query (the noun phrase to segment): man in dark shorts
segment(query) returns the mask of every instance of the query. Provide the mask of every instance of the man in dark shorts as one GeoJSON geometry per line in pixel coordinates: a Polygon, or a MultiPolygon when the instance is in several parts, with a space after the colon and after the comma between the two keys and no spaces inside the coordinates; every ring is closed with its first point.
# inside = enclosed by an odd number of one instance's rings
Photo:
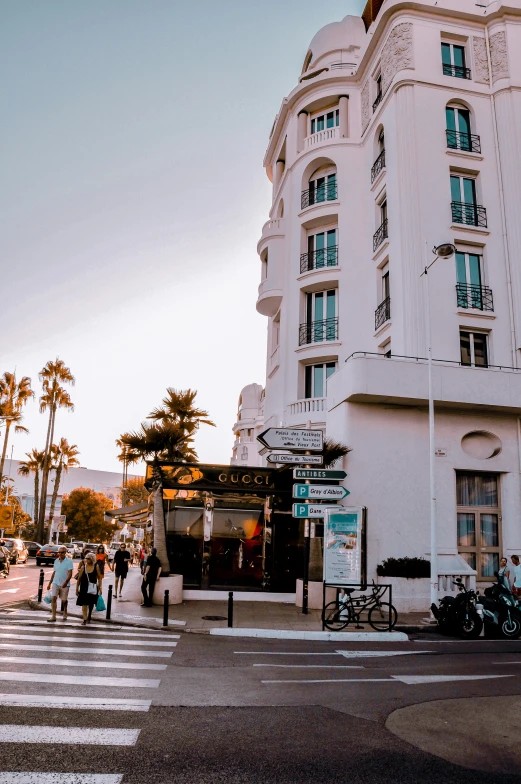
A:
{"type": "Polygon", "coordinates": [[[155,584],[161,573],[161,564],[157,554],[156,548],[152,548],[151,555],[148,556],[141,588],[144,600],[142,606],[152,606],[155,584]]]}
{"type": "Polygon", "coordinates": [[[118,585],[120,582],[119,597],[120,599],[122,595],[123,585],[128,573],[128,567],[131,557],[129,552],[126,548],[125,543],[121,542],[119,550],[115,551],[114,560],[115,584],[115,590],[114,597],[118,598],[118,585]]]}

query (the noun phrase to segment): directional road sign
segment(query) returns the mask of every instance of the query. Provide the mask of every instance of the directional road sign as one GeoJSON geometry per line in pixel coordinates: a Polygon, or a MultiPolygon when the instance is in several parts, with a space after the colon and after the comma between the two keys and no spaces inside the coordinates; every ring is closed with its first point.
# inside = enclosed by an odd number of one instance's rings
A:
{"type": "Polygon", "coordinates": [[[349,495],[349,491],[345,488],[341,486],[325,485],[318,485],[296,484],[293,487],[293,497],[299,499],[316,499],[341,500],[349,495]]]}
{"type": "Polygon", "coordinates": [[[319,430],[292,429],[282,428],[269,428],[257,436],[257,440],[270,449],[292,449],[308,451],[322,451],[323,447],[323,431],[319,430]]]}
{"type": "Polygon", "coordinates": [[[305,504],[295,503],[293,506],[293,518],[325,518],[325,509],[336,508],[341,509],[342,507],[335,505],[334,507],[326,504],[321,505],[317,504],[305,504]]]}
{"type": "Polygon", "coordinates": [[[270,463],[275,463],[289,465],[320,465],[323,463],[323,459],[322,455],[299,455],[288,453],[272,453],[267,456],[267,461],[270,463]]]}
{"type": "Polygon", "coordinates": [[[309,469],[295,468],[293,471],[293,478],[296,479],[342,480],[347,478],[348,474],[341,470],[319,469],[309,469]]]}

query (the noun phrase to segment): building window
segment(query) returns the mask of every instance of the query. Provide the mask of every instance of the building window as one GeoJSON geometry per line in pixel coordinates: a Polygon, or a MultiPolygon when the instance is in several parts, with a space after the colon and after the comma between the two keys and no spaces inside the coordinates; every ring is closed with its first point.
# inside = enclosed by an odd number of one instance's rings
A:
{"type": "Polygon", "coordinates": [[[457,529],[458,551],[472,568],[478,572],[478,579],[493,579],[495,571],[499,569],[500,548],[501,544],[499,486],[498,474],[456,472],[457,492],[457,529]]]}
{"type": "Polygon", "coordinates": [[[314,270],[338,265],[338,250],[337,229],[330,229],[332,230],[323,231],[308,235],[308,248],[307,253],[301,254],[301,273],[314,270]]]}
{"type": "Polygon", "coordinates": [[[493,311],[493,299],[492,290],[483,284],[483,257],[478,254],[460,252],[456,252],[457,304],[461,308],[472,308],[480,310],[484,310],[493,311]]]}
{"type": "Polygon", "coordinates": [[[467,366],[488,367],[488,358],[487,335],[482,332],[473,332],[465,330],[460,330],[460,346],[461,364],[467,366]]]}
{"type": "Polygon", "coordinates": [[[267,249],[264,255],[261,259],[261,280],[264,281],[268,278],[268,251],[267,249]]]}
{"type": "Polygon", "coordinates": [[[481,153],[480,137],[471,133],[471,129],[470,112],[466,109],[455,106],[446,106],[446,126],[447,148],[476,153],[481,153]]]}
{"type": "Polygon", "coordinates": [[[475,178],[451,174],[450,178],[451,192],[451,204],[452,218],[453,222],[466,225],[472,225],[487,228],[487,217],[485,208],[477,204],[476,186],[476,182],[475,178]]]}
{"type": "Polygon", "coordinates": [[[272,353],[277,349],[279,345],[280,335],[280,312],[273,318],[272,327],[272,353]]]}
{"type": "Polygon", "coordinates": [[[336,301],[336,288],[332,290],[308,293],[306,295],[306,322],[300,325],[299,334],[299,345],[306,345],[311,343],[338,340],[338,323],[336,301]]]}
{"type": "Polygon", "coordinates": [[[375,78],[376,90],[376,95],[375,99],[373,103],[373,112],[375,112],[378,106],[381,101],[383,96],[382,89],[382,75],[380,74],[375,78]]]}
{"type": "Polygon", "coordinates": [[[305,368],[305,398],[318,398],[326,396],[326,382],[329,377],[337,371],[337,362],[330,362],[313,365],[307,365],[305,368]]]}
{"type": "Polygon", "coordinates": [[[379,346],[379,353],[386,358],[390,358],[391,356],[391,340],[390,338],[387,340],[379,346]]]}
{"type": "Polygon", "coordinates": [[[329,174],[325,174],[309,181],[309,185],[308,189],[302,193],[302,208],[327,201],[334,200],[337,198],[337,187],[336,172],[329,174]]]}
{"type": "Polygon", "coordinates": [[[334,110],[311,117],[311,135],[321,131],[339,126],[339,109],[334,109],[334,110]]]}
{"type": "Polygon", "coordinates": [[[378,214],[379,226],[373,237],[373,251],[374,253],[388,236],[387,200],[385,196],[378,206],[378,214]]]}
{"type": "Polygon", "coordinates": [[[380,132],[378,137],[377,148],[377,156],[373,164],[371,171],[371,182],[372,184],[381,171],[385,168],[386,164],[385,159],[385,142],[384,129],[382,128],[380,132]]]}
{"type": "Polygon", "coordinates": [[[441,47],[443,74],[445,75],[452,76],[457,78],[470,79],[471,77],[470,69],[466,68],[465,48],[464,46],[442,42],[441,47]]]}

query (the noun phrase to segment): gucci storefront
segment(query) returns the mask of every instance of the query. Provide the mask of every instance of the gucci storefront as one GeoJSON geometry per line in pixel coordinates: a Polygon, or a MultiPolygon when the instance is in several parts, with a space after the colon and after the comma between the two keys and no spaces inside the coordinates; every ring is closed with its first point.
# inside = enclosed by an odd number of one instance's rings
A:
{"type": "MultiPolygon", "coordinates": [[[[180,463],[161,463],[164,511],[171,572],[183,575],[185,588],[251,590],[294,592],[297,577],[302,575],[304,546],[303,527],[291,514],[292,476],[287,469],[252,468],[180,463]]],[[[147,485],[152,477],[152,464],[147,466],[147,485]]]]}

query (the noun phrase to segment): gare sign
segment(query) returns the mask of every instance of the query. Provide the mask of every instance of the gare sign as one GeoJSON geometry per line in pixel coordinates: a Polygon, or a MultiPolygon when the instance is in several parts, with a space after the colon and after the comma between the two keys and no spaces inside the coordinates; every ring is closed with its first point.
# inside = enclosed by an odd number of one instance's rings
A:
{"type": "Polygon", "coordinates": [[[322,505],[318,504],[303,504],[295,503],[293,506],[293,511],[292,516],[299,519],[306,518],[324,518],[327,509],[332,508],[341,508],[337,505],[331,507],[326,504],[322,505]]]}

